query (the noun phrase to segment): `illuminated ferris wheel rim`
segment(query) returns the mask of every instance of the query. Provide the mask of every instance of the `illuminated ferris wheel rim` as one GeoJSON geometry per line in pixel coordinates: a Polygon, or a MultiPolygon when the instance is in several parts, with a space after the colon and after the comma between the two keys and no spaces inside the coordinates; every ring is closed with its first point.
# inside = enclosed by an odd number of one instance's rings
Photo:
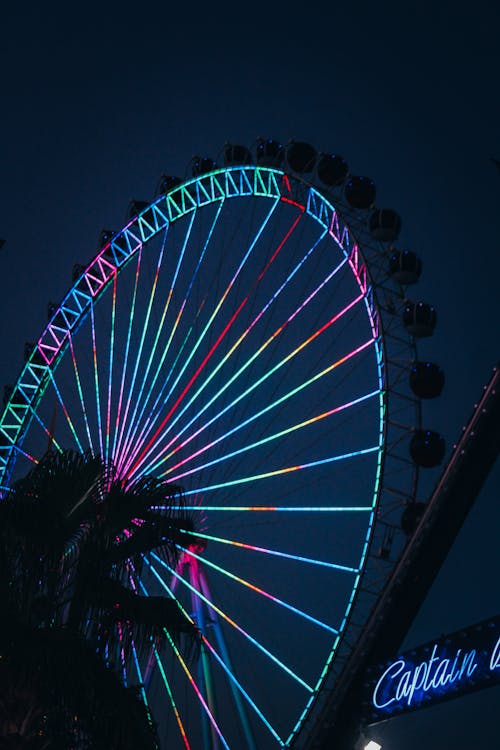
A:
{"type": "MultiPolygon", "coordinates": [[[[371,264],[366,258],[364,243],[351,228],[345,218],[344,206],[337,208],[335,195],[331,200],[301,176],[275,166],[235,165],[209,171],[177,185],[140,209],[121,231],[110,235],[98,253],[86,268],[82,268],[70,291],[59,305],[52,310],[50,320],[37,343],[30,352],[17,384],[11,394],[0,422],[0,490],[7,493],[17,452],[23,455],[23,441],[45,390],[71,340],[89,314],[94,304],[143,246],[179,220],[204,207],[221,205],[238,198],[262,198],[293,207],[316,222],[341,251],[362,299],[371,336],[367,343],[374,351],[372,362],[378,384],[375,395],[378,400],[378,443],[368,450],[376,454],[377,469],[371,500],[361,508],[327,507],[307,508],[311,511],[368,511],[367,531],[362,557],[355,584],[333,647],[303,709],[286,741],[286,747],[294,741],[326,680],[356,602],[359,586],[367,561],[375,527],[375,518],[384,486],[384,466],[388,447],[388,407],[391,400],[391,389],[387,373],[392,371],[391,357],[386,351],[391,332],[385,322],[386,312],[377,300],[378,280],[374,280],[371,264]]],[[[414,347],[408,336],[404,342],[396,335],[398,354],[404,350],[409,360],[414,359],[414,347]]],[[[232,512],[251,510],[279,510],[300,511],[299,507],[282,508],[229,506],[225,509],[232,512]]],[[[413,399],[415,422],[419,424],[418,399],[413,399]]],[[[221,543],[226,541],[206,533],[206,539],[221,543]]],[[[397,425],[398,434],[393,444],[401,444],[400,429],[397,425]]],[[[385,262],[387,256],[380,252],[380,265],[385,262]]],[[[140,461],[136,460],[132,466],[140,467],[140,461]]],[[[404,395],[405,403],[413,400],[404,395]]],[[[260,551],[275,554],[271,549],[260,551]]]]}
{"type": "MultiPolygon", "coordinates": [[[[335,206],[314,187],[298,176],[277,168],[251,165],[220,168],[186,181],[155,200],[129,221],[125,227],[110,238],[81,274],[59,306],[55,308],[47,325],[31,352],[6,405],[0,421],[0,492],[9,492],[9,478],[16,458],[15,451],[22,453],[23,437],[33,417],[37,404],[49,382],[50,372],[55,370],[68,345],[71,334],[75,333],[88,314],[93,303],[104,293],[116,274],[120,272],[143,245],[181,218],[202,207],[240,197],[255,197],[272,199],[294,205],[321,225],[343,252],[364,300],[375,347],[381,404],[380,433],[384,434],[384,404],[386,396],[384,373],[387,369],[384,354],[382,325],[367,265],[364,259],[362,249],[335,206]]],[[[378,449],[384,450],[383,438],[378,449]]]]}

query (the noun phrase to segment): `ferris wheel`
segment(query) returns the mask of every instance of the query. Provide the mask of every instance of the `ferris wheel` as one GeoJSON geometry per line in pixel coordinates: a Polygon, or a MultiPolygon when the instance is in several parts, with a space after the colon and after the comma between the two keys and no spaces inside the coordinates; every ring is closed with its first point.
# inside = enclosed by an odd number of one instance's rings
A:
{"type": "Polygon", "coordinates": [[[439,464],[445,454],[441,435],[421,427],[421,400],[440,394],[444,378],[438,366],[418,359],[415,340],[433,333],[437,315],[432,305],[408,299],[407,289],[420,277],[421,263],[414,251],[395,248],[401,223],[395,211],[376,208],[373,180],[351,175],[343,158],[294,140],[285,146],[272,139],[259,139],[253,148],[225,144],[219,166],[209,158],[194,157],[188,179],[162,176],[153,202],[132,201],[126,226],[118,232],[102,231],[100,250],[88,265],[74,267],[72,288],[60,303],[49,305],[49,321],[37,343],[26,347],[24,366],[15,386],[8,391],[0,424],[0,490],[3,496],[47,451],[72,449],[104,457],[125,484],[150,475],[178,486],[193,527],[174,567],[154,552],[145,556],[134,585],[137,595],[172,596],[201,632],[197,656],[186,655],[172,639],[144,654],[121,655],[124,679],[139,686],[154,715],[165,748],[299,748],[325,693],[337,678],[421,509],[416,490],[419,470],[439,464]]]}

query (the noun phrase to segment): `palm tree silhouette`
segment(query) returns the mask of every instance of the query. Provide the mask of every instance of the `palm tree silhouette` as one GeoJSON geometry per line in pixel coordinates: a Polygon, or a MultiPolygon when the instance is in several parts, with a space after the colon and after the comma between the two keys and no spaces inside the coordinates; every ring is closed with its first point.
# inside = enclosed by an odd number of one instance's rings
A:
{"type": "Polygon", "coordinates": [[[100,457],[68,451],[60,453],[47,452],[38,465],[13,487],[13,491],[0,507],[0,595],[4,611],[0,623],[1,653],[0,664],[0,748],[31,750],[101,748],[146,749],[159,747],[156,730],[148,708],[138,699],[138,688],[124,688],[113,665],[113,655],[120,654],[123,661],[132,646],[137,652],[155,643],[158,647],[166,630],[176,640],[186,639],[189,646],[197,641],[197,631],[172,598],[140,596],[136,583],[141,570],[142,555],[154,549],[169,565],[176,566],[178,545],[186,544],[185,531],[193,531],[193,523],[183,510],[182,489],[150,476],[126,485],[100,457]]]}

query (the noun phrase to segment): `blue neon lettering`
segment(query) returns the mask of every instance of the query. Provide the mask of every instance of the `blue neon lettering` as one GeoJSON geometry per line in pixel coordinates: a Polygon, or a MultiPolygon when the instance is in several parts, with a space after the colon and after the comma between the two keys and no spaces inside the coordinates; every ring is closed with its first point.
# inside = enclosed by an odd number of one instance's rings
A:
{"type": "MultiPolygon", "coordinates": [[[[422,662],[416,666],[402,659],[395,661],[384,672],[378,681],[373,692],[373,705],[378,709],[387,709],[391,704],[404,702],[408,706],[419,702],[426,693],[443,692],[443,688],[460,680],[469,679],[478,667],[476,659],[477,654],[475,649],[464,653],[460,648],[453,658],[441,658],[437,653],[438,647],[436,643],[428,660],[422,662]]],[[[490,661],[490,669],[500,667],[500,638],[496,645],[490,661]]]]}
{"type": "Polygon", "coordinates": [[[384,685],[384,680],[388,677],[392,679],[398,675],[404,667],[406,663],[404,660],[399,660],[390,665],[383,674],[378,682],[373,694],[373,703],[375,707],[381,709],[385,708],[396,700],[395,696],[384,703],[378,703],[378,692],[380,687],[384,685]],[[390,676],[394,669],[395,669],[394,675],[390,676]]]}
{"type": "Polygon", "coordinates": [[[496,643],[491,655],[490,660],[489,667],[491,671],[500,668],[500,637],[496,643]]]}

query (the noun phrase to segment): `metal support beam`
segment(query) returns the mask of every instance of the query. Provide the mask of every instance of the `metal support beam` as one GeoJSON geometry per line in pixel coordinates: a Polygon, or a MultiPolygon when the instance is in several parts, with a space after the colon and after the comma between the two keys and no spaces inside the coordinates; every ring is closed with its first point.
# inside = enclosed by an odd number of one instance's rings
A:
{"type": "Polygon", "coordinates": [[[331,692],[304,745],[304,750],[354,750],[362,723],[360,699],[365,672],[368,666],[384,662],[395,655],[407,633],[500,452],[500,365],[494,371],[439,480],[418,526],[410,539],[383,592],[337,684],[331,692]]]}

